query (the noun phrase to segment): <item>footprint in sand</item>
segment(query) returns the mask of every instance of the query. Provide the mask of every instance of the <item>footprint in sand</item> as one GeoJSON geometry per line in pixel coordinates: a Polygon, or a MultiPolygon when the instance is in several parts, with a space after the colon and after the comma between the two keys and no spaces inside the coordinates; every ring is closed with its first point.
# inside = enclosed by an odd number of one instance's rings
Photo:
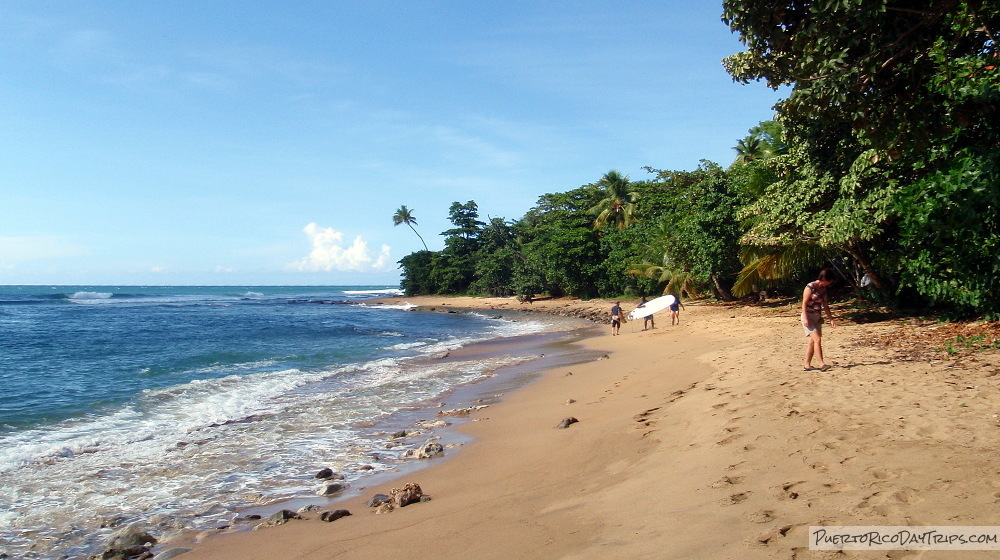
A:
{"type": "Polygon", "coordinates": [[[716,442],[716,444],[720,446],[724,446],[732,443],[744,437],[742,434],[733,434],[725,438],[716,442]]]}
{"type": "Polygon", "coordinates": [[[739,476],[724,476],[723,478],[709,486],[711,488],[722,488],[741,483],[745,477],[739,476]]]}
{"type": "Polygon", "coordinates": [[[781,499],[798,499],[800,495],[799,492],[794,489],[797,486],[804,483],[806,481],[798,481],[786,483],[781,486],[781,492],[778,497],[781,499]]]}
{"type": "Polygon", "coordinates": [[[651,414],[660,409],[657,407],[642,412],[634,416],[634,420],[639,424],[637,428],[647,427],[651,427],[656,424],[656,420],[650,420],[649,418],[651,414]]]}
{"type": "Polygon", "coordinates": [[[752,546],[757,547],[769,546],[776,543],[775,541],[782,539],[796,526],[793,525],[787,525],[767,532],[757,537],[754,542],[751,543],[752,546]]]}
{"type": "Polygon", "coordinates": [[[759,510],[759,511],[752,513],[747,517],[750,522],[761,524],[768,523],[775,520],[775,513],[771,510],[759,510]]]}
{"type": "Polygon", "coordinates": [[[723,505],[734,505],[742,503],[750,497],[751,493],[750,491],[746,491],[733,494],[721,500],[720,503],[723,505]]]}

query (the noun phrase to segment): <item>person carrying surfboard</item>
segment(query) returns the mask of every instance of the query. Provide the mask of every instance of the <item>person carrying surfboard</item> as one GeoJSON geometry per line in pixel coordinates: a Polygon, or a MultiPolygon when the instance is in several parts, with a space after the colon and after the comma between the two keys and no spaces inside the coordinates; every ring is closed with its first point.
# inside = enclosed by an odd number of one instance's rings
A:
{"type": "MultiPolygon", "coordinates": [[[[655,329],[655,322],[652,313],[643,317],[644,323],[643,331],[647,330],[647,326],[655,329]]],[[[638,308],[643,308],[646,304],[648,300],[645,296],[643,296],[639,305],[638,308]]]]}
{"type": "Polygon", "coordinates": [[[611,317],[612,335],[615,336],[619,334],[619,332],[622,320],[622,310],[620,305],[620,301],[617,301],[611,309],[611,317]]]}

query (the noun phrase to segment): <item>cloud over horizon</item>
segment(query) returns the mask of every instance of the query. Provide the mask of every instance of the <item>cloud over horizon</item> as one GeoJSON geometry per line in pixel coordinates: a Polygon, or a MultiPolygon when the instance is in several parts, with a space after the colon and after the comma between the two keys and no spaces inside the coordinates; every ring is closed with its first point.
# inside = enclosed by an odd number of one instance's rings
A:
{"type": "Polygon", "coordinates": [[[389,245],[382,245],[379,253],[376,257],[368,248],[368,244],[360,235],[355,237],[351,245],[345,246],[343,233],[328,227],[322,227],[312,221],[303,230],[310,239],[312,249],[308,256],[286,266],[288,270],[307,272],[332,271],[376,272],[387,271],[387,264],[391,262],[389,245]]]}

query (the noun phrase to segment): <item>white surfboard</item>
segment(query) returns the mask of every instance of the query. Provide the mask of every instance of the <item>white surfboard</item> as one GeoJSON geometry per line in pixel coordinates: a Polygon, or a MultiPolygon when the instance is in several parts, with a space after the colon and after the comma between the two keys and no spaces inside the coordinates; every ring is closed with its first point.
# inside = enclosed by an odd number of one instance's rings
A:
{"type": "Polygon", "coordinates": [[[673,304],[676,298],[672,295],[666,295],[646,302],[642,307],[636,308],[628,314],[628,320],[636,320],[666,309],[673,304]]]}

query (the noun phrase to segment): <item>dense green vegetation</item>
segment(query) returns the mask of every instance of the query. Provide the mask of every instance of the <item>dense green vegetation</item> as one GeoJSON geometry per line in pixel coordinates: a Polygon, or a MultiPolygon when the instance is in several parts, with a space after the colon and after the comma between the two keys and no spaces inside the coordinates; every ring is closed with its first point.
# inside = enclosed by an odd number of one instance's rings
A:
{"type": "Polygon", "coordinates": [[[756,125],[735,146],[735,161],[727,168],[705,160],[694,172],[648,169],[650,177],[635,182],[613,170],[593,183],[569,191],[544,194],[520,220],[480,222],[476,202],[453,203],[442,252],[419,251],[400,260],[406,293],[476,293],[498,295],[572,295],[583,297],[709,292],[722,299],[748,296],[765,289],[793,293],[822,266],[832,266],[859,295],[887,305],[936,309],[958,315],[1000,317],[1000,76],[997,37],[1000,28],[1000,3],[982,1],[905,2],[898,4],[875,0],[724,0],[722,17],[748,48],[723,62],[737,82],[764,81],[772,87],[790,86],[790,96],[775,107],[776,119],[756,125]]]}

